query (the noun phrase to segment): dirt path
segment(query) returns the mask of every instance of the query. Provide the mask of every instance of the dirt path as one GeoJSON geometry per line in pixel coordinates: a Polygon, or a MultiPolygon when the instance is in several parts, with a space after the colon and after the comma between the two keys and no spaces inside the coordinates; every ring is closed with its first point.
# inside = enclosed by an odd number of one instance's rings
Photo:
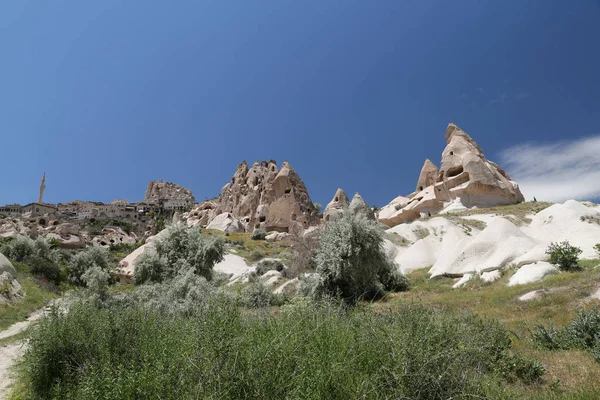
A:
{"type": "Polygon", "coordinates": [[[7,400],[10,392],[10,387],[13,383],[13,378],[11,368],[16,360],[23,355],[25,349],[21,342],[0,347],[0,400],[7,400]]]}
{"type": "MultiPolygon", "coordinates": [[[[4,346],[0,346],[0,400],[5,400],[9,398],[10,388],[13,382],[13,378],[11,369],[17,359],[23,355],[25,351],[25,344],[21,342],[14,343],[4,346]]],[[[0,332],[0,339],[7,338],[19,334],[28,328],[32,323],[41,318],[44,314],[46,310],[42,309],[31,314],[26,321],[15,323],[5,330],[0,332]]]]}

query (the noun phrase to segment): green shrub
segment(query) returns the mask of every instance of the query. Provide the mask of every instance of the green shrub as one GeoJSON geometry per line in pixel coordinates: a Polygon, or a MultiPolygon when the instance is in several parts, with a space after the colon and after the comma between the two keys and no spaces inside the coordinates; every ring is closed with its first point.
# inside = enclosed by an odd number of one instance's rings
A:
{"type": "Polygon", "coordinates": [[[48,241],[42,238],[38,238],[34,240],[28,237],[20,236],[4,245],[2,249],[3,254],[14,261],[23,263],[29,265],[29,270],[32,274],[44,276],[47,279],[57,284],[64,278],[59,264],[60,260],[60,252],[48,241]]]}
{"type": "Polygon", "coordinates": [[[567,326],[561,329],[551,327],[538,326],[532,334],[533,341],[540,347],[552,350],[567,349],[580,349],[590,351],[596,360],[600,363],[600,311],[596,308],[588,310],[580,310],[576,318],[567,326]]]}
{"type": "Polygon", "coordinates": [[[220,237],[208,239],[203,236],[199,227],[189,228],[179,224],[169,227],[166,236],[154,242],[156,252],[145,252],[137,263],[134,275],[135,283],[139,285],[148,282],[159,282],[173,278],[179,274],[191,269],[198,275],[208,280],[212,280],[212,269],[215,264],[223,260],[225,249],[225,241],[220,237]]]}
{"type": "Polygon", "coordinates": [[[382,230],[377,223],[369,220],[363,216],[345,212],[342,216],[329,223],[319,238],[319,245],[316,255],[316,271],[319,275],[316,288],[311,292],[318,297],[338,296],[351,303],[364,299],[371,299],[382,296],[387,290],[402,290],[407,288],[408,280],[401,278],[397,265],[388,259],[383,248],[384,235],[382,230]]]}
{"type": "Polygon", "coordinates": [[[537,375],[543,371],[510,352],[511,341],[507,333],[497,325],[471,316],[458,316],[413,305],[404,305],[388,313],[377,313],[362,307],[348,309],[325,303],[309,303],[282,307],[279,314],[244,312],[235,302],[217,297],[190,317],[180,314],[166,315],[158,310],[141,305],[97,309],[89,304],[74,304],[66,314],[54,313],[42,322],[32,335],[23,364],[28,398],[113,399],[144,398],[179,399],[197,398],[254,399],[378,399],[382,398],[433,399],[499,398],[503,384],[498,378],[537,375]]]}
{"type": "Polygon", "coordinates": [[[599,243],[595,245],[594,248],[598,255],[599,258],[600,256],[600,243],[599,243]]]}
{"type": "Polygon", "coordinates": [[[262,259],[256,266],[256,274],[260,276],[271,270],[275,270],[281,272],[283,271],[285,267],[281,260],[275,259],[262,259]]]}
{"type": "Polygon", "coordinates": [[[98,246],[91,246],[79,252],[70,259],[69,264],[69,278],[70,282],[76,285],[83,286],[87,283],[83,278],[84,275],[89,269],[96,268],[107,272],[110,268],[108,251],[103,248],[98,246]]]}
{"type": "Polygon", "coordinates": [[[242,300],[245,306],[252,308],[264,308],[268,307],[272,304],[274,295],[263,283],[259,282],[254,282],[256,283],[251,283],[243,289],[242,294],[242,300]]]}
{"type": "Polygon", "coordinates": [[[561,243],[551,243],[546,252],[549,257],[549,263],[556,265],[560,269],[566,271],[577,269],[579,268],[578,262],[578,258],[582,251],[580,248],[571,245],[567,240],[561,243]]]}
{"type": "Polygon", "coordinates": [[[267,235],[265,231],[261,229],[255,229],[252,234],[251,237],[252,240],[265,240],[266,236],[267,235]]]}

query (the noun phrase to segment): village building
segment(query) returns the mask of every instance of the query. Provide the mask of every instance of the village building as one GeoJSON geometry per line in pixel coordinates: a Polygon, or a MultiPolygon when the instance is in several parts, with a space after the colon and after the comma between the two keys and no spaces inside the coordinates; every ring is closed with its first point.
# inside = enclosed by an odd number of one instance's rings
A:
{"type": "Polygon", "coordinates": [[[21,214],[22,210],[22,206],[18,204],[14,204],[10,205],[6,205],[2,207],[0,207],[0,213],[3,214],[15,215],[16,214],[21,214]]]}
{"type": "Polygon", "coordinates": [[[52,215],[56,214],[58,208],[52,205],[40,203],[31,203],[22,207],[22,215],[26,217],[34,217],[43,215],[47,214],[52,215]]]}

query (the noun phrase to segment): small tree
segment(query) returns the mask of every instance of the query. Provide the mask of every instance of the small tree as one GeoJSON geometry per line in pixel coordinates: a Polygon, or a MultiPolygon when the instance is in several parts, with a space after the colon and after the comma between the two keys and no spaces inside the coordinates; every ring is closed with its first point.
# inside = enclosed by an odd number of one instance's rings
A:
{"type": "Polygon", "coordinates": [[[316,256],[316,271],[318,275],[317,286],[313,292],[315,296],[338,296],[351,303],[364,299],[371,299],[381,296],[387,290],[402,290],[407,288],[409,282],[398,270],[398,266],[388,259],[383,248],[383,231],[376,222],[369,220],[360,214],[346,213],[331,222],[319,237],[319,246],[316,256]]]}
{"type": "Polygon", "coordinates": [[[317,214],[320,214],[322,209],[322,205],[319,203],[314,203],[314,206],[316,210],[317,214]]]}
{"type": "Polygon", "coordinates": [[[265,240],[266,236],[266,232],[264,230],[260,229],[255,229],[252,234],[251,237],[252,240],[265,240]]]}
{"type": "Polygon", "coordinates": [[[108,271],[110,267],[109,262],[109,256],[107,250],[98,246],[91,246],[72,257],[69,263],[69,279],[74,285],[84,286],[86,283],[84,276],[89,269],[96,268],[104,271],[108,271]]]}
{"type": "Polygon", "coordinates": [[[560,269],[565,271],[572,270],[579,268],[578,262],[578,258],[582,251],[580,248],[573,246],[567,241],[563,241],[562,243],[551,243],[546,252],[549,257],[549,263],[556,265],[560,269]]]}
{"type": "Polygon", "coordinates": [[[600,258],[600,243],[599,243],[595,245],[594,248],[600,258]]]}
{"type": "Polygon", "coordinates": [[[196,274],[210,280],[212,276],[212,269],[215,264],[223,260],[225,249],[225,243],[222,238],[206,239],[202,236],[200,227],[188,228],[180,224],[169,227],[165,237],[155,241],[155,252],[145,252],[135,266],[134,278],[137,285],[147,282],[159,282],[171,279],[190,269],[196,274]]]}

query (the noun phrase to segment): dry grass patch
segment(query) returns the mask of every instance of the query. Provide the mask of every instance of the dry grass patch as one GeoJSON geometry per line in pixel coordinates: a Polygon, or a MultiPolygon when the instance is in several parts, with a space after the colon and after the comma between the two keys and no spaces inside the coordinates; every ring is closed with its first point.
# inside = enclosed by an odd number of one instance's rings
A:
{"type": "Polygon", "coordinates": [[[451,313],[470,311],[483,318],[488,318],[497,320],[512,333],[513,346],[516,351],[542,362],[547,371],[543,384],[535,389],[517,386],[515,398],[571,398],[575,399],[594,398],[591,393],[600,393],[600,385],[597,380],[600,375],[600,365],[586,352],[577,350],[551,351],[537,348],[532,341],[530,332],[538,326],[551,324],[558,327],[565,326],[571,322],[580,308],[600,306],[600,301],[591,299],[590,295],[600,288],[600,270],[589,268],[599,264],[600,260],[589,260],[580,262],[584,269],[577,272],[564,272],[531,284],[508,287],[507,282],[514,269],[505,270],[501,279],[492,283],[486,283],[478,279],[473,279],[462,288],[451,289],[456,279],[444,277],[430,280],[426,269],[415,271],[407,275],[412,285],[410,291],[390,295],[386,304],[373,304],[374,308],[382,310],[400,303],[417,303],[447,310],[451,313]],[[524,302],[517,299],[524,294],[539,289],[552,289],[538,299],[524,302]]]}
{"type": "Polygon", "coordinates": [[[209,230],[203,229],[203,234],[210,237],[215,236],[223,236],[227,241],[229,250],[233,253],[247,259],[248,262],[256,262],[264,258],[287,258],[290,248],[291,243],[287,238],[276,242],[271,242],[264,240],[251,240],[251,233],[231,233],[227,234],[219,230],[209,230]]]}

